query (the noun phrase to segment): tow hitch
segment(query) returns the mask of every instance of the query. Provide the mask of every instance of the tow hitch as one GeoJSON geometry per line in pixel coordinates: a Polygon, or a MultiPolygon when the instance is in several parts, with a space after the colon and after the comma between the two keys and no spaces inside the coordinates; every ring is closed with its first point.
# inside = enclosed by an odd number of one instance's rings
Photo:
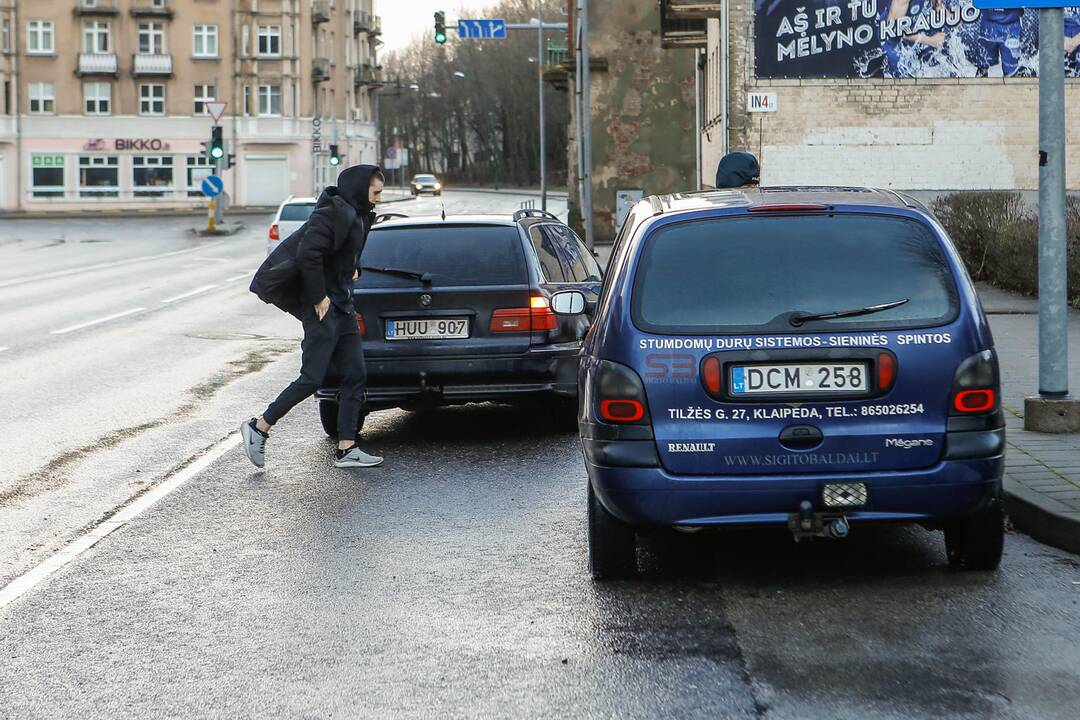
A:
{"type": "Polygon", "coordinates": [[[841,515],[814,512],[812,505],[809,501],[802,501],[800,505],[799,511],[788,516],[788,527],[796,542],[822,537],[836,539],[843,539],[849,536],[850,525],[845,516],[841,515]]]}

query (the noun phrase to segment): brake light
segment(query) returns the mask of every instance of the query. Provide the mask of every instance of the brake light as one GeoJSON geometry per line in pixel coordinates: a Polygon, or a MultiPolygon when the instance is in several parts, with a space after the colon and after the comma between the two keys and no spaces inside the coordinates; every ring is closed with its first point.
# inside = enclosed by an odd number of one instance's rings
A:
{"type": "Polygon", "coordinates": [[[877,361],[878,389],[882,391],[889,390],[895,381],[897,373],[897,363],[895,357],[889,353],[879,353],[877,361]]]}
{"type": "Polygon", "coordinates": [[[786,212],[797,212],[820,211],[829,210],[829,205],[810,203],[777,203],[775,204],[765,204],[753,206],[747,210],[751,213],[786,212]]]}
{"type": "Polygon", "coordinates": [[[279,227],[276,223],[270,226],[269,235],[269,239],[275,241],[280,240],[279,233],[279,227]]]}
{"type": "Polygon", "coordinates": [[[634,423],[640,421],[644,416],[644,406],[640,401],[629,399],[607,399],[600,402],[600,415],[603,420],[610,422],[634,423]]]}
{"type": "Polygon", "coordinates": [[[530,300],[530,308],[516,308],[498,309],[493,312],[490,325],[490,333],[533,332],[552,330],[557,328],[557,317],[551,309],[548,299],[542,296],[533,296],[530,300]]]}
{"type": "Polygon", "coordinates": [[[363,315],[358,312],[355,315],[357,326],[361,337],[366,337],[366,324],[363,315]]]}
{"type": "Polygon", "coordinates": [[[722,388],[722,381],[721,364],[718,358],[714,357],[709,357],[704,361],[702,369],[702,378],[707,391],[713,395],[719,395],[722,388]]]}
{"type": "Polygon", "coordinates": [[[981,389],[977,390],[967,390],[957,393],[954,398],[953,407],[956,411],[963,413],[984,413],[992,409],[996,403],[996,395],[993,389],[981,389]]]}

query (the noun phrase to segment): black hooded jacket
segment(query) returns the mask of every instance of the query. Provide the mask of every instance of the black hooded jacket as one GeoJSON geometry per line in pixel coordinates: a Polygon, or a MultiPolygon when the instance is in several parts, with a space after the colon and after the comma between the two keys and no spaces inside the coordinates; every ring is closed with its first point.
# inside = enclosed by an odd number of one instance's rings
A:
{"type": "Polygon", "coordinates": [[[339,176],[337,186],[327,187],[318,200],[316,209],[305,224],[281,243],[262,264],[253,278],[250,290],[264,301],[303,319],[306,307],[313,307],[325,297],[342,310],[351,313],[352,277],[375,217],[374,209],[368,200],[371,180],[380,169],[371,165],[358,165],[346,169],[339,176]]]}

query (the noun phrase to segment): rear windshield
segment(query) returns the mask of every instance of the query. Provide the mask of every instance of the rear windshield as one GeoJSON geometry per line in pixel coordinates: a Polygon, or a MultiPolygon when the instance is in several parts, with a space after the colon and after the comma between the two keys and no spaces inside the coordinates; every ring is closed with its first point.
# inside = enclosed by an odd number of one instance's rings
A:
{"type": "MultiPolygon", "coordinates": [[[[517,227],[497,226],[440,226],[377,229],[371,231],[361,258],[361,265],[366,268],[377,267],[431,274],[434,285],[449,286],[526,284],[528,279],[524,255],[517,227]]],[[[413,287],[419,284],[418,280],[365,270],[359,283],[361,287],[413,287]]]]}
{"type": "Polygon", "coordinates": [[[314,211],[315,204],[287,204],[282,208],[279,220],[284,221],[306,221],[314,211]]]}
{"type": "Polygon", "coordinates": [[[958,305],[956,289],[943,248],[927,226],[913,220],[883,216],[846,214],[837,215],[746,217],[686,222],[662,228],[648,238],[636,274],[632,307],[635,325],[654,332],[823,332],[838,330],[906,328],[942,324],[955,318],[958,305]],[[907,303],[892,309],[859,317],[791,323],[792,313],[813,314],[857,309],[906,299],[907,303]]]}

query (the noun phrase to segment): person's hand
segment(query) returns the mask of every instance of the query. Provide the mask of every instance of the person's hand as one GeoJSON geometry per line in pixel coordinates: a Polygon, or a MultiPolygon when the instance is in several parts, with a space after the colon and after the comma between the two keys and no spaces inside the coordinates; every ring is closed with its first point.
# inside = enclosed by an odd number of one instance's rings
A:
{"type": "Polygon", "coordinates": [[[323,300],[314,306],[320,323],[324,318],[329,310],[330,306],[330,299],[324,296],[323,300]]]}

